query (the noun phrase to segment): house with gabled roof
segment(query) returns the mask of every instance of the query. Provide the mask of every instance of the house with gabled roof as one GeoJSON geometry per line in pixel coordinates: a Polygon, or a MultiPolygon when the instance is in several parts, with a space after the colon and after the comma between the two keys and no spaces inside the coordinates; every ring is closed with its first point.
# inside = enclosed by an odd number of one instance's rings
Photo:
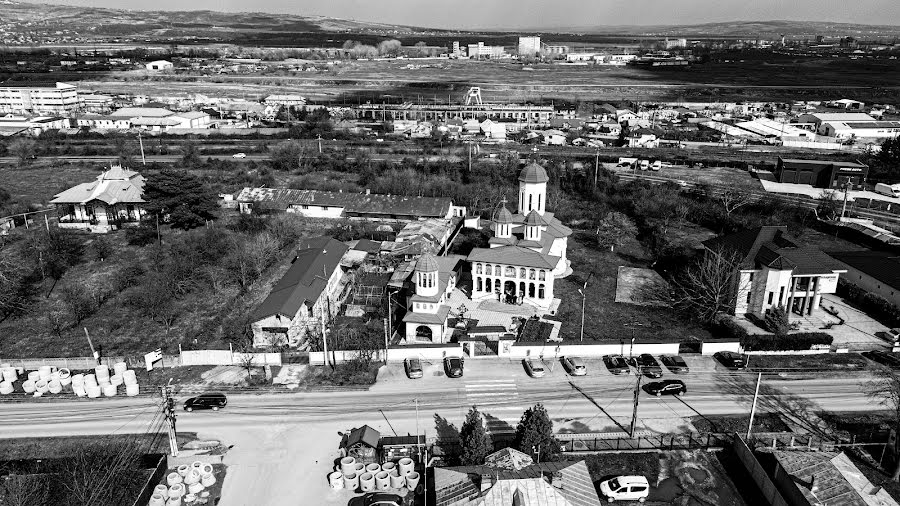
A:
{"type": "Polygon", "coordinates": [[[254,347],[279,345],[296,346],[302,344],[302,339],[313,329],[320,329],[324,318],[328,315],[335,316],[341,304],[339,298],[346,284],[345,271],[340,265],[345,253],[349,250],[348,246],[328,236],[323,236],[301,240],[296,257],[282,278],[278,281],[264,301],[254,309],[251,316],[254,347]]]}
{"type": "Polygon", "coordinates": [[[434,467],[435,502],[437,506],[549,506],[599,506],[601,502],[586,465],[584,461],[566,461],[534,463],[530,456],[514,450],[502,450],[487,457],[485,466],[434,467]]]}
{"type": "Polygon", "coordinates": [[[735,286],[736,294],[733,314],[740,315],[750,313],[762,318],[768,309],[784,306],[789,315],[811,315],[819,308],[822,294],[835,294],[839,275],[847,272],[846,267],[817,248],[805,245],[788,235],[786,226],[762,226],[707,240],[703,243],[708,252],[736,256],[740,273],[735,286]]]}
{"type": "Polygon", "coordinates": [[[125,225],[138,223],[145,214],[143,207],[145,202],[142,196],[145,180],[139,173],[125,169],[120,166],[114,166],[101,174],[92,182],[79,184],[56,195],[50,202],[56,206],[59,228],[71,228],[87,230],[98,233],[104,233],[125,225]]]}

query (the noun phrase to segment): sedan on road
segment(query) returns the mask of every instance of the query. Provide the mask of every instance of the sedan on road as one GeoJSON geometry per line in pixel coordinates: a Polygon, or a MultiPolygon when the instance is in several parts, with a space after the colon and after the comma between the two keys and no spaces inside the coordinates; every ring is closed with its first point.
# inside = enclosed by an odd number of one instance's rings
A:
{"type": "Polygon", "coordinates": [[[647,393],[659,397],[663,395],[676,395],[680,396],[686,394],[686,385],[680,380],[662,380],[664,381],[654,382],[647,384],[646,389],[647,393]]]}
{"type": "Polygon", "coordinates": [[[187,399],[183,404],[183,409],[188,412],[194,411],[196,409],[209,409],[216,411],[226,406],[227,400],[225,394],[219,393],[203,393],[203,394],[187,399]]]}
{"type": "Polygon", "coordinates": [[[245,153],[241,152],[240,153],[236,153],[232,155],[232,158],[237,159],[242,159],[246,158],[247,155],[245,153]]]}
{"type": "Polygon", "coordinates": [[[633,360],[633,365],[637,368],[639,372],[650,378],[658,378],[662,377],[662,368],[653,356],[650,354],[644,353],[646,354],[641,354],[633,360]]]}
{"type": "Polygon", "coordinates": [[[745,369],[747,365],[747,356],[731,351],[721,351],[713,354],[714,358],[724,365],[727,368],[732,370],[745,369]]]}
{"type": "Polygon", "coordinates": [[[681,356],[675,355],[664,355],[660,357],[662,364],[666,366],[671,372],[676,373],[685,373],[689,372],[689,368],[687,364],[681,356]]]}
{"type": "Polygon", "coordinates": [[[444,365],[445,371],[448,377],[453,378],[459,378],[463,376],[463,365],[464,363],[462,357],[446,357],[444,360],[444,365]]]}
{"type": "Polygon", "coordinates": [[[582,376],[586,375],[586,367],[581,357],[573,356],[566,356],[561,360],[564,366],[571,376],[582,376]]]}
{"type": "Polygon", "coordinates": [[[404,365],[407,376],[411,379],[423,378],[423,372],[420,360],[417,358],[408,358],[404,361],[404,365]]]}
{"type": "Polygon", "coordinates": [[[611,373],[615,375],[630,374],[630,369],[625,358],[620,355],[605,355],[603,359],[604,364],[611,373]]]}
{"type": "Polygon", "coordinates": [[[543,365],[539,359],[527,358],[524,361],[524,366],[526,370],[531,377],[536,378],[542,377],[545,375],[545,371],[543,365]]]}

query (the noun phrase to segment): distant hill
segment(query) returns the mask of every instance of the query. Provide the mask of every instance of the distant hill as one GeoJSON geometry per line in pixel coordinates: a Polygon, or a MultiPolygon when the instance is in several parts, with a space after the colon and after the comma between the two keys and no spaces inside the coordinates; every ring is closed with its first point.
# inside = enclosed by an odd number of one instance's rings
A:
{"type": "Polygon", "coordinates": [[[772,21],[741,21],[709,23],[690,25],[665,25],[643,26],[632,25],[612,26],[588,26],[559,28],[563,31],[580,33],[659,36],[753,38],[771,39],[780,38],[782,34],[790,38],[811,38],[819,35],[830,37],[852,36],[858,38],[879,38],[900,36],[900,26],[886,25],[877,26],[848,23],[841,23],[813,21],[770,20],[772,21]]]}

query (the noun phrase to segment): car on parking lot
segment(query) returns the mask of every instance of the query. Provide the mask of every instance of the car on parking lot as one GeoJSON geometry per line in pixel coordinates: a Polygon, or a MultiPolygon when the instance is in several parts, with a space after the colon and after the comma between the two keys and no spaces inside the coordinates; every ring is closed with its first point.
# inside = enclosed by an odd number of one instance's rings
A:
{"type": "Polygon", "coordinates": [[[722,351],[714,353],[713,357],[726,367],[733,370],[746,368],[747,364],[747,357],[739,353],[728,351],[722,351]]]}
{"type": "Polygon", "coordinates": [[[611,373],[617,375],[626,374],[630,374],[630,369],[626,360],[622,355],[605,355],[603,359],[604,364],[611,373]]]}
{"type": "Polygon", "coordinates": [[[662,377],[662,368],[653,356],[645,353],[638,356],[632,359],[632,365],[637,368],[639,372],[650,378],[658,378],[662,377]]]}
{"type": "Polygon", "coordinates": [[[368,493],[363,496],[353,498],[350,502],[348,506],[400,506],[405,503],[401,496],[394,494],[379,492],[368,493]]]}
{"type": "Polygon", "coordinates": [[[610,502],[618,500],[629,501],[638,501],[643,503],[649,495],[649,483],[646,477],[642,476],[619,476],[614,478],[601,482],[599,488],[604,497],[610,502]]]}
{"type": "Polygon", "coordinates": [[[582,376],[586,375],[586,367],[582,358],[575,356],[566,356],[561,360],[564,366],[571,376],[582,376]]]}
{"type": "Polygon", "coordinates": [[[541,360],[532,358],[526,358],[523,362],[526,370],[530,376],[535,378],[542,377],[546,374],[541,360]]]}
{"type": "Polygon", "coordinates": [[[680,396],[686,393],[686,385],[680,380],[669,379],[657,382],[654,382],[647,384],[646,389],[647,393],[658,397],[664,395],[676,395],[680,396]]]}
{"type": "Polygon", "coordinates": [[[862,353],[863,356],[877,363],[888,366],[892,368],[900,368],[900,354],[887,352],[880,350],[873,350],[871,351],[867,351],[862,353]]]}
{"type": "Polygon", "coordinates": [[[242,159],[246,158],[247,155],[245,153],[241,152],[240,153],[236,153],[232,155],[232,158],[237,159],[242,159]]]}
{"type": "Polygon", "coordinates": [[[417,358],[412,357],[408,358],[404,361],[404,365],[407,376],[411,379],[423,378],[423,372],[420,360],[417,358]]]}
{"type": "Polygon", "coordinates": [[[225,394],[219,393],[204,393],[188,399],[183,404],[183,410],[190,412],[196,409],[209,409],[216,411],[226,406],[227,400],[225,394]]]}
{"type": "Polygon", "coordinates": [[[660,361],[673,373],[685,373],[689,372],[689,367],[685,361],[681,356],[675,355],[664,355],[660,357],[660,361]]]}
{"type": "Polygon", "coordinates": [[[464,362],[461,357],[444,357],[444,365],[445,371],[448,377],[454,378],[458,378],[463,376],[463,368],[464,362]]]}

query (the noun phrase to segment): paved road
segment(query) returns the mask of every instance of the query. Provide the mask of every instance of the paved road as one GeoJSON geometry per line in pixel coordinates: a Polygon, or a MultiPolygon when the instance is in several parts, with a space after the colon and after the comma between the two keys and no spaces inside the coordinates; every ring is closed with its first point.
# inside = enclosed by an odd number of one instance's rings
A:
{"type": "MultiPolygon", "coordinates": [[[[346,504],[347,497],[328,490],[325,478],[337,453],[338,431],[368,423],[384,434],[416,433],[417,413],[414,399],[418,399],[418,424],[430,438],[436,435],[436,425],[451,424],[458,428],[469,406],[476,405],[486,414],[492,433],[510,433],[524,409],[540,401],[546,405],[558,428],[579,432],[587,430],[621,430],[630,423],[635,376],[612,376],[596,361],[588,361],[590,376],[570,378],[557,363],[545,378],[533,379],[524,374],[519,363],[471,360],[466,363],[466,377],[450,380],[440,373],[440,364],[426,364],[423,380],[406,380],[399,365],[382,369],[378,383],[370,391],[257,395],[229,394],[229,406],[221,412],[181,413],[178,418],[178,430],[198,432],[202,438],[216,438],[233,446],[224,459],[230,470],[224,486],[223,506],[251,504],[281,505],[298,504],[295,492],[300,485],[314,497],[323,497],[322,504],[346,504]]],[[[100,434],[144,431],[153,420],[158,404],[155,399],[116,398],[94,401],[0,404],[0,437],[100,434]]],[[[688,384],[688,393],[684,398],[640,396],[639,429],[661,432],[684,430],[687,417],[748,412],[756,379],[756,374],[724,371],[707,359],[692,359],[692,373],[680,376],[688,384]]],[[[800,414],[817,410],[867,410],[879,408],[859,392],[864,376],[818,377],[789,381],[767,373],[761,392],[760,411],[800,414]]]]}

